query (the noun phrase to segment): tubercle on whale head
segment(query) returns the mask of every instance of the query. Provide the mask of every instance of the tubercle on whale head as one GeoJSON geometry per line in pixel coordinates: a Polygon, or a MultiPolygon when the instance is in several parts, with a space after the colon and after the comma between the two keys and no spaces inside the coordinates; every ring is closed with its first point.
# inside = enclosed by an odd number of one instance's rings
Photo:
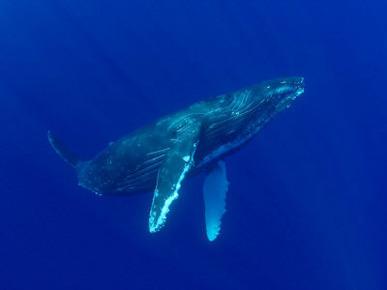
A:
{"type": "Polygon", "coordinates": [[[261,92],[264,98],[266,98],[269,102],[275,106],[274,110],[277,112],[280,112],[289,107],[292,102],[299,96],[304,93],[304,77],[289,77],[271,81],[264,83],[261,88],[261,92]]]}

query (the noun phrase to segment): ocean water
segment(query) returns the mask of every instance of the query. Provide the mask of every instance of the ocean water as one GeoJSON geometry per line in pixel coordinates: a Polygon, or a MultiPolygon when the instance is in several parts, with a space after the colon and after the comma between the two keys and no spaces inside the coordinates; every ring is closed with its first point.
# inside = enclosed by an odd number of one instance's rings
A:
{"type": "Polygon", "coordinates": [[[387,189],[387,112],[387,26],[385,1],[309,1],[303,0],[219,1],[100,1],[47,1],[5,0],[0,3],[0,260],[0,289],[387,289],[387,189]],[[79,187],[73,170],[56,155],[47,141],[47,131],[52,130],[84,157],[90,158],[106,147],[108,143],[157,118],[200,100],[273,78],[299,75],[305,77],[306,92],[243,149],[226,159],[230,187],[221,235],[212,243],[206,239],[202,191],[203,175],[184,181],[178,200],[172,206],[165,229],[155,235],[148,232],[148,217],[153,194],[118,197],[99,197],[79,187]]]}

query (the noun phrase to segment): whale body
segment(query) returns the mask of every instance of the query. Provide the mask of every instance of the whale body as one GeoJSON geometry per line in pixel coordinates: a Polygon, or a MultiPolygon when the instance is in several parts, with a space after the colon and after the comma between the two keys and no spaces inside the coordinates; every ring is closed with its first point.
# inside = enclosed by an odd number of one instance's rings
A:
{"type": "Polygon", "coordinates": [[[214,240],[220,232],[221,220],[225,210],[225,203],[228,186],[224,158],[239,149],[250,141],[268,123],[279,113],[290,106],[293,101],[304,92],[304,79],[300,77],[289,77],[264,82],[196,103],[185,109],[164,117],[129,134],[110,144],[106,149],[90,160],[84,160],[49,131],[48,138],[51,145],[61,157],[76,169],[79,185],[100,195],[123,195],[154,191],[149,220],[149,229],[151,233],[159,231],[164,225],[172,202],[178,198],[180,188],[184,179],[205,171],[207,175],[203,187],[207,236],[210,241],[214,240]]]}

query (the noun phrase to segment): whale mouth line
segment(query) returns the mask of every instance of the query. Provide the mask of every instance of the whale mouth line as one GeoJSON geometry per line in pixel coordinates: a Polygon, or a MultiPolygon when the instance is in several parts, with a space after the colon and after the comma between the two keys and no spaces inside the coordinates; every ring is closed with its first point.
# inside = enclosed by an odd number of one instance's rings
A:
{"type": "Polygon", "coordinates": [[[295,86],[294,87],[296,90],[296,95],[298,96],[302,94],[303,92],[304,94],[304,79],[303,77],[299,77],[297,82],[295,82],[295,86]]]}
{"type": "Polygon", "coordinates": [[[293,88],[294,90],[294,95],[290,97],[293,100],[297,98],[299,96],[303,94],[305,90],[304,85],[304,79],[303,77],[299,77],[297,82],[295,82],[295,84],[293,88]]]}
{"type": "Polygon", "coordinates": [[[296,92],[295,94],[295,98],[296,98],[304,93],[305,90],[304,87],[299,87],[296,92]]]}
{"type": "Polygon", "coordinates": [[[289,108],[293,101],[303,94],[305,90],[304,87],[298,87],[294,92],[285,97],[277,103],[276,107],[275,105],[277,111],[281,111],[285,109],[289,108]]]}

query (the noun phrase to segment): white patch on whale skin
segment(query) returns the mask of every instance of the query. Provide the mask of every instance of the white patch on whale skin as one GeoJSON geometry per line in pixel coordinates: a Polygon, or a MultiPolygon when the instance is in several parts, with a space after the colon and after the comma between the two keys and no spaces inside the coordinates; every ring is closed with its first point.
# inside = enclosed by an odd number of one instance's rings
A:
{"type": "MultiPolygon", "coordinates": [[[[150,222],[149,224],[154,226],[149,228],[150,233],[154,233],[158,231],[162,228],[165,223],[167,214],[168,214],[170,210],[169,208],[173,201],[177,199],[179,196],[178,192],[181,187],[181,183],[184,179],[185,175],[188,171],[190,167],[190,164],[187,164],[184,168],[184,169],[177,183],[176,184],[174,193],[169,197],[165,200],[164,204],[159,217],[157,220],[156,224],[154,225],[154,221],[156,214],[154,211],[150,217],[150,222]]],[[[156,198],[159,194],[158,191],[156,189],[155,196],[156,198]]]]}
{"type": "MultiPolygon", "coordinates": [[[[155,225],[149,229],[151,233],[155,233],[155,232],[159,231],[165,222],[166,221],[166,217],[169,211],[170,211],[169,208],[173,201],[178,198],[179,195],[178,194],[176,190],[171,197],[167,198],[161,211],[161,213],[155,225]]],[[[150,220],[152,223],[153,225],[153,221],[155,218],[156,214],[155,212],[151,215],[150,220]]],[[[158,192],[155,192],[155,196],[157,197],[158,196],[158,192]]]]}
{"type": "Polygon", "coordinates": [[[226,171],[226,167],[224,161],[219,161],[213,169],[208,174],[205,179],[203,186],[203,191],[205,207],[205,211],[206,231],[209,241],[214,241],[217,237],[220,231],[221,227],[221,221],[223,216],[226,211],[226,197],[229,185],[227,178],[226,171]]]}
{"type": "Polygon", "coordinates": [[[279,112],[285,109],[290,107],[291,103],[299,96],[304,93],[304,88],[299,88],[294,94],[282,99],[276,106],[276,110],[279,112]]]}
{"type": "MultiPolygon", "coordinates": [[[[191,156],[189,155],[184,156],[183,159],[186,163],[180,176],[174,187],[174,193],[168,197],[165,201],[160,214],[155,224],[154,222],[156,217],[156,212],[151,209],[151,213],[149,219],[149,225],[150,225],[149,229],[150,233],[154,233],[160,230],[164,225],[166,221],[166,217],[170,210],[169,208],[173,201],[179,197],[178,193],[181,187],[181,184],[184,179],[186,174],[190,169],[192,165],[198,142],[193,144],[194,151],[191,154],[191,156]]],[[[154,195],[153,202],[158,197],[159,193],[156,186],[155,194],[154,195]]],[[[172,189],[173,191],[173,186],[172,189]]]]}

